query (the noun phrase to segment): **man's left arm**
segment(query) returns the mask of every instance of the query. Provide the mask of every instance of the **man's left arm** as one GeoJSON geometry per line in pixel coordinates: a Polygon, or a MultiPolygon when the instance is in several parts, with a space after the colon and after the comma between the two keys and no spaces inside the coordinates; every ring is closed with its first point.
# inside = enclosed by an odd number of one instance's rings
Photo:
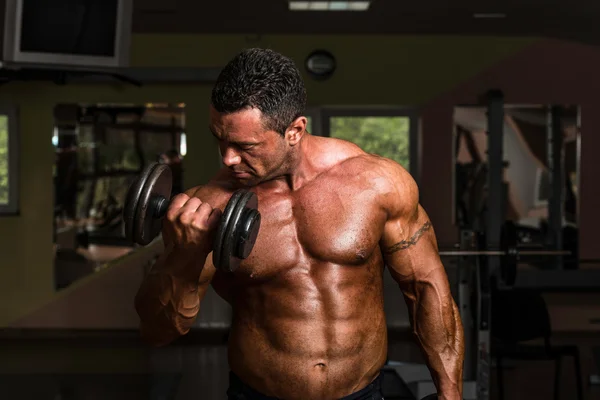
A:
{"type": "Polygon", "coordinates": [[[462,388],[464,352],[464,342],[463,329],[459,311],[451,293],[447,275],[439,257],[436,237],[431,223],[425,211],[418,203],[418,191],[416,185],[410,176],[406,172],[395,175],[398,180],[394,190],[386,194],[388,217],[381,243],[381,247],[387,267],[403,293],[408,308],[412,331],[425,357],[440,399],[450,400],[462,400],[462,388]]]}

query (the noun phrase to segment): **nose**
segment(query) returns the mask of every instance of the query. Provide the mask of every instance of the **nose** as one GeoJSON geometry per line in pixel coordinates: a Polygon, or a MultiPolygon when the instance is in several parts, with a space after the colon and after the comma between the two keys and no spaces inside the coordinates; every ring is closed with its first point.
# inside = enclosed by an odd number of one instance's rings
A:
{"type": "Polygon", "coordinates": [[[235,150],[230,147],[227,147],[222,154],[222,161],[225,166],[230,167],[241,163],[241,159],[240,155],[235,152],[235,150]]]}

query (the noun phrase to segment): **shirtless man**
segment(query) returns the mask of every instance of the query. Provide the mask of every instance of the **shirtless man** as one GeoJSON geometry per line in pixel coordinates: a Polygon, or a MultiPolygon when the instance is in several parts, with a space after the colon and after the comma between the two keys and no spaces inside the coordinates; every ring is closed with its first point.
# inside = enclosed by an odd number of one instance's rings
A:
{"type": "Polygon", "coordinates": [[[446,273],[440,260],[433,228],[418,200],[418,189],[410,174],[394,161],[367,153],[347,141],[309,135],[306,131],[307,119],[303,116],[306,94],[299,71],[291,60],[271,50],[252,49],[241,52],[224,68],[212,92],[209,126],[219,145],[224,167],[210,182],[173,198],[163,224],[164,253],[144,280],[135,299],[143,338],[156,346],[163,345],[188,332],[200,308],[209,283],[233,308],[228,348],[230,372],[229,399],[381,399],[380,370],[385,364],[388,347],[382,282],[385,265],[396,280],[408,306],[413,333],[422,350],[441,399],[462,400],[463,333],[459,313],[451,294],[446,273]],[[242,186],[257,193],[262,223],[252,254],[231,274],[215,270],[210,259],[213,239],[222,211],[234,190],[242,186]]]}

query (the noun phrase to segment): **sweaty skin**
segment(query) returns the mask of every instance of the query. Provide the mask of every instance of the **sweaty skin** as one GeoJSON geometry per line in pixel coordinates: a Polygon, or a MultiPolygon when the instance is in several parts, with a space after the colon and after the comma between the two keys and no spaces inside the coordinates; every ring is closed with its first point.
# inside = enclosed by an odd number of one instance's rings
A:
{"type": "MultiPolygon", "coordinates": [[[[442,399],[460,399],[462,392],[463,335],[459,314],[451,295],[447,277],[438,255],[434,232],[426,213],[419,204],[417,187],[411,176],[395,162],[364,152],[354,145],[344,141],[305,134],[303,152],[310,153],[301,176],[292,181],[275,179],[249,186],[257,195],[262,219],[260,231],[252,253],[233,274],[216,271],[208,256],[204,267],[199,269],[188,259],[186,269],[198,271],[198,287],[179,284],[172,278],[162,278],[155,288],[146,283],[146,291],[168,286],[170,290],[160,304],[170,304],[171,313],[164,311],[164,320],[171,319],[174,323],[158,325],[142,324],[142,330],[157,344],[163,344],[188,331],[200,307],[202,298],[209,283],[232,307],[233,315],[229,341],[229,363],[231,370],[250,386],[264,394],[284,399],[336,399],[361,389],[372,381],[385,363],[387,351],[387,331],[383,303],[383,273],[386,265],[402,291],[408,307],[414,335],[424,355],[442,399]],[[165,326],[176,326],[165,334],[165,326]],[[189,295],[176,297],[183,292],[189,295]]],[[[207,185],[191,190],[188,194],[223,210],[233,191],[241,185],[239,177],[225,168],[207,185]]]]}

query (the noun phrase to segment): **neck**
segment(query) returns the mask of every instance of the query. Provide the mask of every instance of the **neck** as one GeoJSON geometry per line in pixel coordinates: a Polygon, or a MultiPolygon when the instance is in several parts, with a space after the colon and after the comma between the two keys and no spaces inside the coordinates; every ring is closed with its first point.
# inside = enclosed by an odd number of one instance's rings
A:
{"type": "Polygon", "coordinates": [[[288,160],[284,165],[283,172],[271,182],[279,187],[284,185],[286,190],[294,191],[299,189],[316,177],[320,173],[319,160],[315,155],[319,154],[317,147],[317,143],[318,139],[311,135],[306,133],[292,151],[288,160]]]}

